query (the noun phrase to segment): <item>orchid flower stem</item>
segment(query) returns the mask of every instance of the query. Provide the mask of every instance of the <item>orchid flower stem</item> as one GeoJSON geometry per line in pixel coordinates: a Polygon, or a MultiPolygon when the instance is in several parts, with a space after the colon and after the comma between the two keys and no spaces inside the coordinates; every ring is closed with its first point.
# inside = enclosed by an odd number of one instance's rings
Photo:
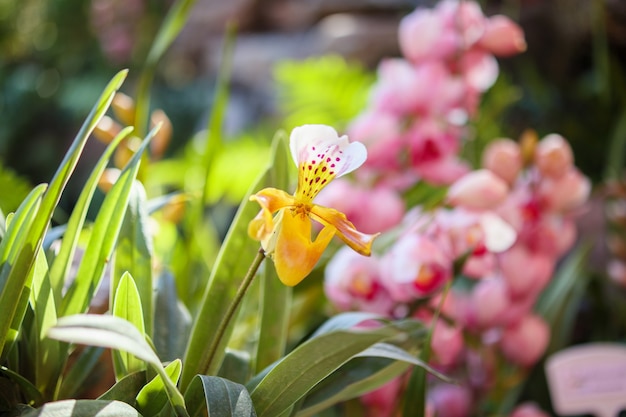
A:
{"type": "Polygon", "coordinates": [[[260,247],[256,256],[251,264],[238,289],[231,303],[226,311],[213,339],[207,355],[207,366],[212,362],[216,352],[227,332],[230,323],[237,311],[258,270],[265,257],[265,251],[260,247]]]}

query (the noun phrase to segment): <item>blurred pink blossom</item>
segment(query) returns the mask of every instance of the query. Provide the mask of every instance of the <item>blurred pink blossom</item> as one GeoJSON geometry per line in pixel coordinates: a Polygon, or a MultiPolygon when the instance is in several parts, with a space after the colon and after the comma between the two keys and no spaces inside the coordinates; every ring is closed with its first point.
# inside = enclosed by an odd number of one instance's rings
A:
{"type": "Polygon", "coordinates": [[[469,417],[472,404],[472,397],[468,388],[456,385],[447,384],[441,383],[433,387],[429,390],[428,395],[434,406],[436,417],[469,417]]]}
{"type": "Polygon", "coordinates": [[[525,40],[523,31],[519,25],[506,16],[500,15],[494,15],[487,20],[484,32],[478,42],[479,46],[487,50],[497,56],[511,56],[525,51],[527,46],[525,40]]]}
{"type": "Polygon", "coordinates": [[[540,317],[533,314],[529,314],[516,324],[512,326],[505,328],[502,335],[501,346],[502,352],[508,359],[517,364],[524,366],[529,366],[533,365],[538,361],[545,351],[548,345],[550,338],[550,329],[545,321],[540,317]]]}
{"type": "Polygon", "coordinates": [[[375,256],[365,257],[360,255],[346,247],[342,247],[326,266],[324,288],[328,299],[339,309],[344,311],[351,310],[358,310],[372,312],[386,315],[390,314],[394,303],[392,299],[380,282],[379,269],[379,261],[375,256]]]}
{"type": "Polygon", "coordinates": [[[510,294],[513,298],[524,297],[532,293],[536,294],[545,287],[552,275],[554,268],[554,260],[549,256],[539,253],[532,253],[522,245],[515,245],[514,247],[499,255],[499,264],[504,281],[509,289],[510,294]]]}
{"type": "Polygon", "coordinates": [[[517,406],[513,411],[509,417],[550,417],[550,414],[542,410],[536,403],[532,402],[526,402],[517,406]]]}
{"type": "Polygon", "coordinates": [[[382,282],[389,292],[394,300],[398,302],[410,302],[433,293],[451,278],[452,268],[452,261],[435,241],[423,235],[412,234],[401,237],[382,258],[381,271],[382,282]]]}
{"type": "Polygon", "coordinates": [[[379,388],[366,394],[361,397],[361,401],[366,407],[366,415],[369,417],[394,417],[399,400],[401,390],[403,383],[403,377],[396,377],[379,388]]]}
{"type": "Polygon", "coordinates": [[[510,139],[503,138],[495,140],[489,143],[483,153],[482,158],[482,166],[501,178],[509,184],[513,184],[521,170],[523,164],[520,147],[517,143],[510,139]]]}
{"type": "Polygon", "coordinates": [[[435,325],[432,336],[431,345],[432,350],[436,364],[446,367],[452,366],[457,363],[464,346],[462,330],[459,326],[451,326],[441,320],[438,320],[435,325]]]}
{"type": "Polygon", "coordinates": [[[568,142],[561,135],[555,134],[551,134],[544,137],[537,145],[535,152],[534,161],[540,173],[546,177],[559,178],[566,174],[573,166],[573,152],[568,142]]]}
{"type": "Polygon", "coordinates": [[[452,184],[447,193],[447,201],[454,206],[460,206],[467,209],[474,210],[488,210],[493,209],[505,200],[508,194],[508,186],[503,180],[490,171],[485,169],[481,169],[470,172],[452,184]]]}

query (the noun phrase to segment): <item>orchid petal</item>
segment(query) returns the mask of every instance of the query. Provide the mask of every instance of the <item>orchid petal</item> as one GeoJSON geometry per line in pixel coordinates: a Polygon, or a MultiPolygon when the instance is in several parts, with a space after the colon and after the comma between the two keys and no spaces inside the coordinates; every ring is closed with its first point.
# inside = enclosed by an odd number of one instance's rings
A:
{"type": "Polygon", "coordinates": [[[278,233],[273,258],[278,277],[285,285],[294,286],[303,280],[313,269],[335,233],[335,229],[330,226],[324,228],[312,243],[311,238],[311,222],[308,217],[285,210],[283,214],[282,224],[278,233]]]}
{"type": "Polygon", "coordinates": [[[294,205],[294,201],[293,197],[281,190],[273,188],[266,188],[251,196],[249,201],[256,201],[261,207],[260,211],[248,225],[248,235],[254,239],[262,242],[265,250],[267,251],[266,243],[271,234],[273,233],[275,226],[273,218],[274,213],[283,208],[294,205]]]}
{"type": "Polygon", "coordinates": [[[347,136],[338,137],[337,133],[333,128],[323,125],[306,125],[295,128],[292,132],[290,139],[290,151],[299,171],[296,197],[310,201],[334,178],[347,174],[362,165],[367,157],[367,152],[365,146],[358,142],[350,143],[347,136]]]}
{"type": "Polygon", "coordinates": [[[366,234],[358,231],[352,223],[348,221],[346,215],[334,209],[316,205],[311,208],[310,216],[315,220],[326,226],[330,225],[337,229],[336,233],[339,238],[351,248],[360,254],[366,256],[370,256],[372,246],[374,239],[381,233],[373,234],[366,234]]]}

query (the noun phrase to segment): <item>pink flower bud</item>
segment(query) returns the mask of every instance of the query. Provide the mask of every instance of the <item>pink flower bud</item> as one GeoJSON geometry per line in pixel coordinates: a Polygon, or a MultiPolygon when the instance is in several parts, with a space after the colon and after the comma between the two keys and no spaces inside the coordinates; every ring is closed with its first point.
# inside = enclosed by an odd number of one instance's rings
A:
{"type": "Polygon", "coordinates": [[[523,31],[519,25],[506,16],[502,15],[494,15],[487,20],[485,30],[478,43],[479,46],[498,56],[511,56],[525,51],[527,46],[524,37],[523,31]]]}
{"type": "Polygon", "coordinates": [[[456,363],[463,349],[464,345],[462,330],[458,327],[449,325],[439,320],[435,325],[431,342],[431,347],[435,356],[436,363],[443,366],[450,366],[456,363]]]}
{"type": "Polygon", "coordinates": [[[491,171],[509,184],[513,184],[519,173],[523,164],[521,149],[517,143],[510,139],[500,139],[490,143],[485,150],[482,157],[482,163],[483,167],[491,171]]]}
{"type": "Polygon", "coordinates": [[[447,198],[448,202],[454,206],[460,206],[472,210],[486,210],[493,209],[498,205],[504,201],[508,194],[508,187],[505,182],[490,171],[485,169],[470,172],[452,184],[448,191],[447,198]]]}
{"type": "Polygon", "coordinates": [[[561,135],[555,134],[549,134],[542,139],[537,145],[535,151],[535,163],[541,174],[546,177],[559,178],[568,172],[572,168],[574,159],[572,150],[568,142],[561,135]]]}
{"type": "Polygon", "coordinates": [[[400,391],[404,382],[401,377],[397,377],[387,383],[379,388],[366,394],[361,397],[361,402],[367,407],[366,415],[369,417],[393,417],[396,405],[399,400],[400,391]]]}
{"type": "Polygon", "coordinates": [[[528,294],[537,292],[544,288],[551,278],[554,268],[554,259],[541,253],[531,253],[523,245],[516,245],[500,255],[500,266],[504,280],[513,298],[525,297],[528,294]]]}
{"type": "Polygon", "coordinates": [[[518,405],[513,411],[510,417],[549,417],[550,415],[546,412],[541,409],[536,403],[530,402],[525,402],[525,403],[518,405]]]}
{"type": "Polygon", "coordinates": [[[402,19],[398,31],[398,39],[401,51],[406,58],[415,63],[431,59],[439,59],[453,53],[457,46],[457,40],[455,34],[451,31],[446,29],[440,15],[435,11],[423,8],[419,8],[402,19]]]}
{"type": "Polygon", "coordinates": [[[428,395],[434,406],[435,410],[435,415],[438,417],[466,417],[470,415],[472,400],[471,394],[467,388],[461,386],[446,384],[439,384],[430,389],[428,395]]]}
{"type": "Polygon", "coordinates": [[[582,205],[588,198],[591,192],[591,181],[578,170],[572,167],[569,171],[557,178],[545,178],[540,184],[539,189],[539,193],[546,203],[549,209],[556,211],[565,211],[573,209],[582,205]]]}
{"type": "Polygon", "coordinates": [[[510,360],[515,363],[524,366],[530,366],[536,363],[544,353],[548,345],[550,337],[550,329],[544,320],[537,315],[529,314],[523,318],[520,322],[513,326],[507,327],[503,332],[500,346],[504,355],[510,360]]]}
{"type": "Polygon", "coordinates": [[[474,314],[476,325],[484,329],[499,324],[503,313],[506,311],[510,304],[507,286],[501,279],[495,278],[489,278],[480,280],[473,290],[471,297],[471,303],[474,314]]]}

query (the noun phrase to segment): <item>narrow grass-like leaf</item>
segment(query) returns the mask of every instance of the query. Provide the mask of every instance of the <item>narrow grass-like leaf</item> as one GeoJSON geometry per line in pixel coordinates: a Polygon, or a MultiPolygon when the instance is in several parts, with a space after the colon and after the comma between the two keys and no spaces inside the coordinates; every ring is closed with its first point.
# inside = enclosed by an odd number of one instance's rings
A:
{"type": "Polygon", "coordinates": [[[34,317],[32,325],[34,331],[33,338],[34,344],[28,347],[33,350],[32,360],[35,366],[35,380],[37,388],[48,398],[52,397],[62,370],[63,360],[60,355],[60,349],[59,342],[46,337],[47,330],[56,323],[57,319],[55,300],[48,276],[48,265],[43,248],[40,248],[34,266],[31,270],[33,277],[30,298],[30,302],[34,317]]]}
{"type": "Polygon", "coordinates": [[[132,275],[140,299],[143,316],[143,322],[146,334],[152,337],[153,317],[153,299],[152,260],[153,249],[151,240],[147,230],[148,215],[146,208],[146,194],[143,186],[135,180],[132,187],[126,212],[117,241],[114,258],[112,288],[117,285],[116,278],[127,272],[132,275]]]}
{"type": "Polygon", "coordinates": [[[41,393],[32,383],[32,382],[25,378],[20,374],[4,366],[0,366],[0,374],[9,379],[19,386],[23,394],[26,399],[31,401],[35,406],[39,405],[43,403],[44,399],[41,393]]]}
{"type": "Polygon", "coordinates": [[[148,115],[150,104],[150,89],[154,75],[155,68],[160,59],[180,32],[187,20],[190,12],[197,0],[177,0],[171,7],[164,21],[161,25],[149,52],[146,60],[145,67],[140,77],[136,97],[136,108],[135,123],[136,131],[139,136],[143,136],[146,131],[148,123],[148,115]]]}
{"type": "Polygon", "coordinates": [[[190,314],[186,307],[179,301],[173,275],[168,271],[163,271],[160,275],[157,284],[154,314],[154,334],[153,339],[157,353],[163,361],[169,361],[183,357],[190,331],[192,319],[190,314]]]}
{"type": "MultiPolygon", "coordinates": [[[[258,203],[249,201],[247,196],[239,208],[221,248],[202,300],[199,311],[192,330],[184,361],[185,365],[181,381],[181,388],[185,390],[195,375],[200,374],[215,375],[219,369],[224,355],[226,345],[232,332],[234,321],[227,326],[221,340],[214,339],[218,329],[223,325],[222,320],[226,312],[234,299],[235,295],[258,251],[259,244],[248,236],[247,232],[248,224],[259,211],[258,203]]],[[[268,169],[251,188],[248,195],[270,185],[270,174],[275,158],[274,156],[268,169]]],[[[278,155],[279,141],[275,140],[272,155],[278,155]]]]}
{"type": "Polygon", "coordinates": [[[259,417],[267,417],[279,415],[304,396],[316,385],[335,371],[353,357],[374,344],[392,336],[398,331],[389,325],[368,331],[336,331],[324,334],[308,341],[299,346],[274,366],[256,386],[250,394],[259,417]]]}
{"type": "Polygon", "coordinates": [[[127,127],[120,132],[107,147],[94,167],[80,193],[64,231],[62,243],[50,269],[50,279],[57,303],[61,301],[61,292],[67,277],[75,255],[80,233],[83,227],[91,201],[100,179],[113,153],[121,141],[127,137],[133,129],[131,127],[127,127]]]}
{"type": "MultiPolygon", "coordinates": [[[[102,357],[104,349],[100,347],[86,346],[80,351],[76,360],[63,377],[56,399],[65,399],[76,398],[84,387],[87,380],[93,373],[95,368],[102,357]]],[[[108,399],[120,399],[118,398],[105,398],[108,399]]]]}
{"type": "MultiPolygon", "coordinates": [[[[133,278],[130,273],[126,272],[122,276],[116,288],[112,304],[112,312],[114,316],[121,318],[131,323],[141,333],[145,336],[145,331],[141,300],[133,278]]],[[[118,381],[128,374],[144,370],[146,365],[129,352],[118,352],[113,352],[113,361],[116,378],[118,381]]]]}
{"type": "Polygon", "coordinates": [[[36,217],[46,184],[34,188],[20,206],[14,216],[8,217],[8,224],[5,236],[0,243],[0,347],[1,351],[0,362],[3,362],[17,335],[17,330],[27,305],[30,288],[29,275],[30,265],[25,265],[23,258],[34,256],[27,251],[34,251],[36,236],[29,234],[36,217]]]}
{"type": "Polygon", "coordinates": [[[408,363],[385,358],[365,357],[358,357],[351,360],[318,384],[306,398],[301,411],[297,412],[296,417],[311,417],[336,404],[360,396],[377,388],[406,372],[410,365],[408,363]]]}
{"type": "Polygon", "coordinates": [[[142,154],[158,129],[158,125],[144,140],[139,148],[120,175],[118,179],[106,196],[98,214],[86,249],[75,279],[62,301],[60,312],[59,316],[66,316],[84,312],[88,306],[94,293],[99,285],[105,267],[113,251],[122,224],[132,188],[139,169],[142,154]]]}
{"type": "Polygon", "coordinates": [[[137,410],[124,402],[116,401],[94,400],[65,400],[47,403],[39,409],[33,410],[23,415],[23,417],[73,417],[77,416],[84,417],[141,417],[137,410]]]}
{"type": "Polygon", "coordinates": [[[246,383],[250,377],[251,373],[251,359],[249,354],[245,351],[239,351],[226,348],[226,353],[218,374],[221,377],[237,383],[246,383]]]}
{"type": "Polygon", "coordinates": [[[244,386],[222,378],[202,375],[198,375],[193,380],[185,395],[186,402],[190,405],[190,415],[193,417],[203,415],[206,411],[210,417],[256,417],[255,410],[252,401],[248,392],[244,386]]]}
{"type": "Polygon", "coordinates": [[[159,359],[141,333],[128,321],[113,316],[84,314],[65,317],[60,318],[56,326],[51,328],[48,332],[49,337],[70,343],[76,343],[92,345],[127,351],[150,364],[161,377],[165,384],[165,388],[170,402],[178,415],[184,417],[188,416],[185,406],[184,399],[182,395],[166,374],[159,359]]]}
{"type": "MultiPolygon", "coordinates": [[[[160,375],[157,375],[140,390],[136,397],[136,402],[137,408],[143,415],[150,416],[157,415],[163,407],[167,404],[168,398],[164,383],[160,375]]],[[[182,362],[179,360],[175,360],[165,367],[165,372],[174,386],[178,381],[182,370],[182,362]]]]}

